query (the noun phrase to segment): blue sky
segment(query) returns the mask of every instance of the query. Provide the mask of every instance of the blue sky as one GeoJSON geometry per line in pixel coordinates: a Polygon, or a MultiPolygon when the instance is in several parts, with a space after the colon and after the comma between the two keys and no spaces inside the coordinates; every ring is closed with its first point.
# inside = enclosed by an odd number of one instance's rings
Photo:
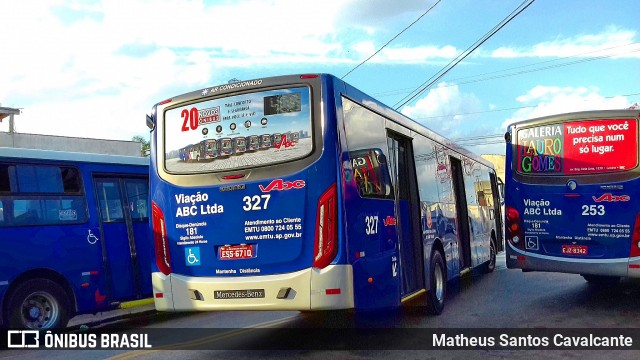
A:
{"type": "MultiPolygon", "coordinates": [[[[144,117],[154,103],[182,93],[224,83],[233,78],[244,80],[291,73],[327,72],[342,77],[421,16],[436,0],[352,0],[126,1],[10,0],[0,2],[0,13],[5,14],[0,25],[0,42],[3,48],[0,63],[0,106],[22,108],[23,113],[15,118],[18,132],[128,140],[135,135],[148,136],[144,117]]],[[[469,138],[503,134],[507,124],[517,120],[571,111],[626,108],[640,101],[640,0],[538,0],[428,89],[400,110],[443,135],[473,145],[469,138]]],[[[514,11],[523,0],[442,0],[428,13],[375,56],[345,77],[346,81],[393,107],[514,11]]],[[[476,153],[504,153],[503,141],[496,136],[493,144],[467,146],[476,153]]],[[[0,131],[8,131],[7,119],[0,124],[0,131]]]]}

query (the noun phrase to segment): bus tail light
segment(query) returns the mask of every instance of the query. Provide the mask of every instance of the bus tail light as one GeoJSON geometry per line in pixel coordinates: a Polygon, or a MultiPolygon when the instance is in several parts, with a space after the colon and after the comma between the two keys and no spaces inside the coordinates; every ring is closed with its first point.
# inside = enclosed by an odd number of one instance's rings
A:
{"type": "Polygon", "coordinates": [[[331,263],[337,254],[338,249],[337,238],[337,187],[334,183],[322,195],[319,200],[317,211],[313,267],[321,269],[325,267],[331,263]]]}
{"type": "Polygon", "coordinates": [[[630,257],[636,257],[640,256],[640,213],[638,213],[636,217],[632,235],[631,240],[630,257]]]}
{"type": "Polygon", "coordinates": [[[506,207],[506,234],[507,238],[512,244],[518,248],[523,249],[524,247],[524,240],[522,236],[521,226],[520,219],[520,215],[518,211],[514,208],[510,207],[506,207]]]}
{"type": "Polygon", "coordinates": [[[159,269],[163,274],[168,275],[172,272],[168,240],[166,230],[165,218],[163,213],[159,206],[152,200],[152,221],[154,240],[155,255],[156,263],[159,269]]]}

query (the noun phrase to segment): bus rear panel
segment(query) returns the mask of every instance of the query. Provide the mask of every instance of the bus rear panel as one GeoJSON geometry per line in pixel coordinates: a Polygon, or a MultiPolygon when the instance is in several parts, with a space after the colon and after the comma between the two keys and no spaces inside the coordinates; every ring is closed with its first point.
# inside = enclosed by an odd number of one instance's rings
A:
{"type": "Polygon", "coordinates": [[[507,165],[505,207],[505,219],[507,243],[507,267],[531,271],[549,271],[581,274],[586,276],[640,277],[640,204],[637,200],[640,196],[640,171],[638,167],[638,111],[585,112],[559,115],[517,123],[510,126],[507,135],[507,165]]]}
{"type": "Polygon", "coordinates": [[[353,296],[349,281],[352,272],[339,251],[340,216],[336,150],[335,116],[322,116],[328,109],[317,106],[322,88],[320,77],[291,84],[270,86],[267,80],[231,84],[189,94],[157,107],[157,132],[165,137],[156,139],[158,161],[153,165],[160,178],[152,180],[153,220],[158,271],[153,274],[156,307],[160,310],[276,309],[353,308],[353,296]],[[180,158],[179,149],[204,137],[220,140],[220,155],[233,155],[198,163],[186,162],[180,158]],[[283,137],[270,135],[296,133],[296,143],[283,137]],[[259,138],[263,149],[257,151],[259,138]],[[247,90],[238,92],[244,86],[247,90]]]}

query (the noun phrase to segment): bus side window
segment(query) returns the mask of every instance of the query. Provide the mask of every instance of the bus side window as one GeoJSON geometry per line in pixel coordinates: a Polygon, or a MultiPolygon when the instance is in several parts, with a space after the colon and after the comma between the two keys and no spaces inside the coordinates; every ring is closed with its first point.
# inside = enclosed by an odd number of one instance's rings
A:
{"type": "Polygon", "coordinates": [[[0,164],[0,192],[10,193],[11,189],[11,182],[9,174],[9,167],[8,165],[0,164]]]}
{"type": "Polygon", "coordinates": [[[37,201],[33,200],[14,200],[13,205],[14,212],[13,213],[13,217],[15,221],[15,224],[20,226],[39,225],[40,223],[40,217],[37,209],[38,207],[37,201]]]}
{"type": "Polygon", "coordinates": [[[351,159],[353,171],[353,178],[358,187],[361,196],[364,197],[388,199],[394,199],[393,189],[386,157],[380,149],[366,149],[362,150],[352,151],[349,154],[351,159]]]}
{"type": "Polygon", "coordinates": [[[47,201],[47,206],[50,212],[54,214],[52,221],[58,223],[73,223],[86,221],[87,217],[87,212],[85,204],[85,198],[82,196],[72,196],[66,197],[59,201],[47,201]]]}
{"type": "Polygon", "coordinates": [[[133,220],[140,220],[147,221],[149,216],[148,211],[148,183],[146,180],[136,179],[126,179],[126,186],[127,198],[129,202],[129,209],[133,220]]]}
{"type": "Polygon", "coordinates": [[[120,197],[119,186],[117,180],[101,180],[98,184],[98,190],[102,221],[107,222],[113,222],[124,221],[124,215],[122,209],[122,205],[120,197]]]}

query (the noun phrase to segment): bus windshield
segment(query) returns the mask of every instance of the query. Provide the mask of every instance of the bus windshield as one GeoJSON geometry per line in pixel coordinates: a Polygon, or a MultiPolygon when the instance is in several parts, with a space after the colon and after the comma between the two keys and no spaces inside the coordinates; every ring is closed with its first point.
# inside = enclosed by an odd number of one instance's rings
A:
{"type": "Polygon", "coordinates": [[[169,109],[165,114],[165,166],[168,172],[188,174],[215,171],[225,171],[243,168],[261,166],[302,158],[312,152],[312,127],[310,103],[310,90],[306,87],[289,88],[262,91],[219,98],[169,109]],[[211,142],[219,142],[221,154],[201,151],[205,141],[211,149],[211,142]],[[259,138],[263,146],[257,145],[259,138]],[[249,148],[246,139],[250,139],[249,148]],[[252,150],[263,150],[257,153],[252,150]],[[243,159],[250,157],[250,161],[243,159]]]}

